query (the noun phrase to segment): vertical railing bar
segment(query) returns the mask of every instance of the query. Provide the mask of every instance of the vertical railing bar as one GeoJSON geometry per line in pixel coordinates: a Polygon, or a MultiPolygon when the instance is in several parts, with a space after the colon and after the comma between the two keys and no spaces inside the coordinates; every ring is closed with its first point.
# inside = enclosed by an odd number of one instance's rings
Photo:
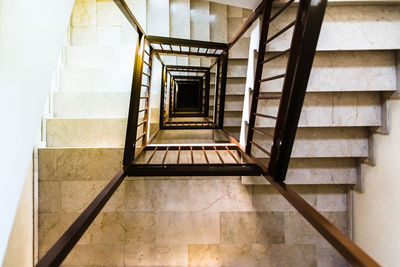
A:
{"type": "MultiPolygon", "coordinates": [[[[145,107],[146,109],[144,116],[144,120],[146,121],[143,126],[143,131],[145,135],[142,140],[142,147],[146,146],[148,138],[148,127],[149,125],[148,120],[149,122],[149,117],[150,101],[146,101],[145,107]]],[[[151,91],[151,83],[152,63],[152,58],[153,50],[151,46],[150,45],[149,63],[150,67],[149,68],[149,76],[148,81],[149,85],[147,89],[147,96],[149,97],[148,100],[150,99],[151,91]]],[[[145,48],[144,46],[144,51],[146,52],[145,48]]]]}
{"type": "Polygon", "coordinates": [[[251,148],[254,131],[253,130],[255,123],[256,118],[254,114],[257,112],[258,100],[260,89],[260,79],[261,81],[263,67],[262,63],[264,60],[266,48],[264,44],[267,39],[269,28],[268,20],[270,19],[272,7],[272,1],[267,1],[262,12],[260,25],[261,27],[260,35],[258,48],[259,48],[257,59],[253,93],[250,110],[250,115],[247,135],[246,150],[245,150],[248,155],[252,154],[251,153],[251,148]]]}
{"type": "Polygon", "coordinates": [[[193,150],[191,145],[190,147],[191,159],[191,163],[194,164],[193,150]]]}
{"type": "Polygon", "coordinates": [[[284,81],[281,100],[278,111],[278,119],[275,124],[274,139],[271,151],[271,159],[268,166],[268,174],[272,176],[276,181],[284,181],[285,179],[296,134],[299,120],[306,92],[308,82],[320,32],[323,19],[327,3],[327,0],[322,0],[312,5],[310,1],[300,1],[295,26],[293,32],[291,44],[291,49],[286,69],[286,77],[284,81]]]}
{"type": "Polygon", "coordinates": [[[153,151],[153,152],[150,157],[147,161],[146,164],[149,164],[156,152],[158,148],[157,145],[154,150],[153,151]]]}
{"type": "Polygon", "coordinates": [[[216,147],[215,145],[214,148],[214,149],[222,164],[225,164],[220,154],[219,153],[217,148],[216,147]]]}
{"type": "Polygon", "coordinates": [[[207,155],[205,151],[204,146],[202,146],[202,150],[207,163],[208,165],[209,163],[209,161],[207,155]]]}
{"type": "Polygon", "coordinates": [[[179,164],[180,158],[181,147],[179,145],[178,150],[177,163],[178,164],[179,164]]]}
{"type": "Polygon", "coordinates": [[[168,150],[169,150],[169,146],[167,146],[164,156],[162,161],[162,165],[163,165],[167,156],[168,150]]]}
{"type": "Polygon", "coordinates": [[[235,162],[239,164],[239,162],[228,147],[226,145],[225,147],[226,149],[231,156],[235,161],[235,162]]]}
{"type": "Polygon", "coordinates": [[[126,133],[124,153],[123,164],[126,167],[133,162],[135,158],[136,142],[135,142],[137,134],[138,114],[140,99],[141,85],[143,65],[143,60],[145,37],[141,32],[139,32],[136,46],[135,59],[133,74],[130,99],[129,110],[126,133]]]}
{"type": "Polygon", "coordinates": [[[222,61],[221,86],[220,91],[219,110],[219,121],[218,126],[221,130],[223,128],[224,116],[225,99],[226,89],[226,83],[228,67],[228,50],[223,54],[222,58],[223,62],[222,61]]]}

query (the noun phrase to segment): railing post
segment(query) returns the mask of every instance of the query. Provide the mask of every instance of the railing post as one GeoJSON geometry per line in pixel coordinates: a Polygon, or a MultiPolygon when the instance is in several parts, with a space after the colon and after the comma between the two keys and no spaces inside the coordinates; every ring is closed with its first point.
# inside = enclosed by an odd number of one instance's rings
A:
{"type": "Polygon", "coordinates": [[[252,99],[251,101],[250,114],[247,137],[246,148],[246,154],[250,155],[251,151],[251,147],[252,143],[251,142],[253,138],[255,123],[256,118],[255,113],[257,112],[259,91],[260,91],[260,81],[262,77],[263,64],[265,53],[266,47],[265,43],[267,39],[268,35],[269,25],[268,21],[269,21],[271,15],[272,5],[272,1],[268,0],[265,4],[264,9],[261,16],[260,35],[258,49],[258,54],[256,63],[256,67],[254,83],[252,99]]]}
{"type": "Polygon", "coordinates": [[[215,80],[215,84],[214,101],[214,123],[216,126],[218,122],[217,118],[218,114],[218,106],[219,88],[219,81],[220,63],[221,63],[220,58],[218,58],[216,66],[215,80]]]}
{"type": "Polygon", "coordinates": [[[268,174],[278,181],[282,181],[285,179],[296,134],[297,129],[313,61],[326,6],[328,0],[302,0],[300,2],[295,26],[291,45],[291,49],[287,65],[286,76],[283,86],[282,96],[280,102],[274,136],[274,140],[271,152],[271,157],[268,168],[268,174]]]}
{"type": "Polygon", "coordinates": [[[222,64],[221,83],[221,91],[220,100],[219,111],[219,115],[218,120],[219,118],[218,127],[218,128],[222,129],[223,128],[224,116],[225,97],[226,91],[227,72],[228,70],[228,50],[226,50],[223,55],[222,58],[222,64]]]}
{"type": "Polygon", "coordinates": [[[209,113],[209,104],[210,86],[210,69],[206,72],[205,79],[205,105],[204,116],[207,117],[208,117],[209,113]]]}
{"type": "Polygon", "coordinates": [[[165,103],[164,102],[166,83],[166,69],[165,65],[162,65],[161,80],[161,87],[160,106],[160,111],[159,128],[161,129],[163,128],[164,116],[164,107],[165,103]]]}
{"type": "MultiPolygon", "coordinates": [[[[146,134],[142,138],[142,147],[146,146],[147,142],[148,134],[150,130],[149,128],[150,124],[150,106],[151,88],[151,84],[152,66],[152,62],[153,50],[149,43],[150,54],[149,52],[149,72],[148,81],[149,83],[147,89],[147,95],[145,107],[145,111],[143,119],[145,121],[143,125],[143,133],[146,134]]],[[[145,50],[145,45],[144,48],[145,50]]]]}
{"type": "Polygon", "coordinates": [[[137,129],[139,111],[140,99],[141,86],[142,80],[143,60],[144,50],[145,36],[139,31],[136,45],[136,49],[132,82],[129,109],[127,125],[125,144],[123,163],[123,166],[126,167],[130,165],[133,161],[135,156],[137,129]]]}

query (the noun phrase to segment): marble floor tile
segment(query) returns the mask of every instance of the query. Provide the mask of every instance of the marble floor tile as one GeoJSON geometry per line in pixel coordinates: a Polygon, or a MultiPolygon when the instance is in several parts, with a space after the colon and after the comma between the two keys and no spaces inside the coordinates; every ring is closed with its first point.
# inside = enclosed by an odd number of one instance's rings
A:
{"type": "Polygon", "coordinates": [[[148,266],[172,266],[176,267],[181,266],[187,266],[188,262],[188,245],[159,245],[133,244],[129,244],[125,246],[125,266],[148,266]]]}
{"type": "Polygon", "coordinates": [[[294,266],[299,267],[317,267],[317,253],[315,245],[288,245],[284,244],[280,245],[253,244],[252,249],[254,260],[254,265],[252,266],[262,267],[266,266],[271,267],[290,267],[294,266]]]}
{"type": "Polygon", "coordinates": [[[82,265],[98,265],[102,266],[109,265],[120,266],[124,266],[124,246],[121,244],[101,244],[95,245],[89,244],[91,245],[76,245],[64,261],[62,265],[73,265],[77,266],[82,265]]]}
{"type": "Polygon", "coordinates": [[[220,243],[220,222],[219,213],[215,212],[160,212],[157,216],[157,244],[199,244],[220,243]]]}
{"type": "Polygon", "coordinates": [[[251,244],[255,243],[278,244],[285,242],[284,216],[284,212],[221,212],[221,243],[228,244],[251,244]]]}
{"type": "Polygon", "coordinates": [[[209,244],[205,245],[189,245],[188,252],[188,256],[189,266],[198,267],[219,266],[236,267],[249,266],[253,266],[253,261],[252,256],[251,245],[245,244],[238,245],[230,244],[209,244]]]}
{"type": "Polygon", "coordinates": [[[252,211],[252,188],[241,184],[240,180],[188,180],[188,195],[189,209],[192,211],[252,211]]]}

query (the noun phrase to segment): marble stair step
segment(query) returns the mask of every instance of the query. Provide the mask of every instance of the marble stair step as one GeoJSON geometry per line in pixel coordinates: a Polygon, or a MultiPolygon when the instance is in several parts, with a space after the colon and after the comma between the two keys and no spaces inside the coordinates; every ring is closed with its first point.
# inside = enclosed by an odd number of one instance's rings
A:
{"type": "MultiPolygon", "coordinates": [[[[317,52],[314,61],[307,90],[308,92],[321,91],[331,92],[338,91],[396,91],[396,59],[394,51],[380,51],[325,51],[317,52]]],[[[236,93],[244,92],[245,80],[247,68],[247,61],[231,59],[228,68],[231,68],[228,74],[227,92],[230,92],[230,83],[238,84],[240,79],[241,86],[232,90],[236,93]]],[[[286,68],[287,55],[273,60],[264,65],[263,74],[263,78],[270,77],[284,73],[286,68]]],[[[281,92],[282,89],[283,79],[272,81],[261,83],[261,92],[281,92]]],[[[214,86],[215,75],[211,75],[212,86],[214,86]]],[[[275,54],[276,53],[267,53],[266,58],[275,54]]]]}
{"type": "Polygon", "coordinates": [[[65,46],[65,66],[70,68],[74,67],[79,68],[124,68],[132,69],[133,68],[135,53],[135,46],[131,46],[127,45],[123,46],[65,46]]]}
{"type": "MultiPolygon", "coordinates": [[[[121,166],[123,155],[123,148],[39,148],[39,181],[43,182],[58,181],[80,181],[84,180],[89,181],[99,180],[109,181],[121,166]]],[[[288,172],[287,183],[292,184],[356,184],[357,174],[357,160],[349,158],[332,159],[328,158],[321,159],[309,158],[295,158],[291,162],[288,172]]],[[[265,184],[264,177],[256,177],[244,176],[241,181],[245,184],[265,184]]],[[[206,179],[216,179],[224,177],[203,177],[206,179]]],[[[171,179],[171,177],[158,177],[155,179],[171,179]]],[[[172,177],[175,179],[188,179],[184,177],[172,177]]],[[[162,158],[162,153],[158,157],[162,158]]],[[[213,157],[210,152],[210,157],[213,157]]]]}
{"type": "MultiPolygon", "coordinates": [[[[48,147],[109,147],[124,146],[126,130],[126,119],[47,119],[46,138],[48,147]]],[[[364,128],[299,128],[292,156],[295,157],[368,157],[368,131],[364,128]]],[[[188,131],[176,130],[171,130],[154,141],[156,143],[202,143],[215,142],[214,133],[209,130],[191,130],[189,131],[197,134],[197,138],[193,137],[191,138],[186,136],[188,131]]],[[[256,133],[253,140],[258,144],[270,152],[271,139],[260,134],[256,133]]],[[[259,149],[254,148],[254,155],[258,157],[266,156],[259,149]]],[[[262,129],[266,132],[271,132],[271,129],[262,129]]]]}
{"type": "Polygon", "coordinates": [[[125,141],[127,118],[92,118],[90,119],[46,119],[46,141],[47,147],[109,147],[124,146],[125,141]]]}
{"type": "MultiPolygon", "coordinates": [[[[348,184],[352,185],[357,183],[357,169],[358,163],[357,159],[349,158],[292,158],[289,167],[285,183],[290,184],[348,184]]],[[[248,185],[269,184],[263,176],[242,176],[242,183],[248,185]]]]}
{"type": "Polygon", "coordinates": [[[190,36],[191,24],[191,13],[190,0],[169,0],[169,36],[175,38],[179,38],[190,39],[191,35],[190,36]]]}
{"type": "MultiPolygon", "coordinates": [[[[364,158],[368,157],[368,132],[367,128],[361,127],[347,127],[343,128],[335,127],[333,128],[299,128],[296,137],[293,149],[291,156],[294,158],[306,158],[310,157],[319,158],[359,157],[364,158]]],[[[272,138],[255,132],[253,141],[264,149],[270,152],[272,144],[272,138]]],[[[265,153],[255,146],[252,146],[252,154],[258,158],[267,157],[265,153]]],[[[260,130],[273,136],[273,128],[266,129],[264,128],[260,130]]]]}
{"type": "MultiPolygon", "coordinates": [[[[301,115],[299,125],[303,127],[316,127],[363,126],[380,126],[381,122],[381,110],[380,97],[379,93],[374,92],[354,93],[307,93],[301,115]]],[[[240,96],[227,96],[224,125],[230,127],[241,125],[242,102],[240,96]]],[[[277,115],[279,100],[260,101],[257,113],[264,114],[275,116],[277,115]]],[[[261,118],[257,118],[256,125],[260,127],[273,127],[275,124],[275,119],[261,118]]]]}
{"type": "MultiPolygon", "coordinates": [[[[398,40],[400,32],[396,30],[399,26],[400,5],[394,5],[390,1],[385,5],[382,0],[382,5],[376,6],[372,3],[364,6],[356,5],[347,5],[343,6],[337,5],[332,5],[327,7],[317,47],[317,50],[331,51],[348,50],[396,50],[400,48],[400,44],[398,40]],[[376,36],[380,36],[382,32],[391,32],[396,33],[384,38],[376,38],[376,36]],[[350,19],[353,23],[348,23],[350,19]]],[[[282,13],[274,22],[270,30],[271,35],[281,29],[289,23],[294,20],[297,9],[293,7],[282,13]]],[[[283,51],[289,48],[292,30],[290,30],[273,41],[266,47],[270,51],[283,51]]]]}
{"type": "Polygon", "coordinates": [[[64,68],[60,70],[60,90],[72,92],[80,91],[95,92],[130,92],[132,79],[132,68],[121,69],[117,68],[64,68]]]}
{"type": "Polygon", "coordinates": [[[54,100],[54,117],[59,118],[107,118],[111,117],[116,118],[120,118],[127,117],[129,106],[130,92],[54,92],[53,98],[54,100]]]}

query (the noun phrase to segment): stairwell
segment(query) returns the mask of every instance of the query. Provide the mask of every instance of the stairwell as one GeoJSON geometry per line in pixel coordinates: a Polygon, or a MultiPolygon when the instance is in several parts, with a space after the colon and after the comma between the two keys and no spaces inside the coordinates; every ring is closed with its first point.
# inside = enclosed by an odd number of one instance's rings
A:
{"type": "MultiPolygon", "coordinates": [[[[238,177],[159,177],[127,178],[64,262],[65,266],[266,266],[348,266],[344,260],[270,185],[261,177],[238,177]]],[[[345,0],[328,7],[309,84],[287,179],[304,198],[343,231],[352,237],[352,186],[362,189],[362,164],[373,164],[372,137],[374,133],[387,133],[387,98],[396,91],[396,39],[378,39],[373,36],[386,28],[399,26],[395,18],[400,14],[400,7],[383,4],[376,6],[362,0],[356,5],[347,5],[345,0]]],[[[50,96],[50,118],[46,119],[46,148],[39,149],[39,198],[38,249],[40,258],[99,192],[121,165],[133,63],[135,38],[128,24],[112,1],[93,1],[77,0],[71,19],[71,24],[59,74],[59,86],[50,96]]],[[[181,0],[159,1],[149,0],[130,3],[138,10],[142,10],[140,18],[148,33],[165,36],[224,42],[229,40],[250,14],[249,10],[207,1],[181,0]]],[[[241,125],[251,34],[247,33],[229,53],[227,89],[224,127],[238,139],[241,125]]],[[[181,130],[178,135],[163,134],[156,141],[160,143],[186,139],[191,142],[196,139],[192,132],[181,130]]],[[[175,64],[184,63],[197,66],[210,63],[194,57],[167,57],[167,61],[175,64]]],[[[283,58],[270,63],[263,71],[270,76],[282,73],[285,67],[283,58]]],[[[213,131],[203,132],[202,137],[210,142],[215,142],[217,136],[213,131]]],[[[266,113],[276,113],[277,105],[271,105],[259,107],[266,113]]],[[[276,92],[280,85],[276,84],[269,87],[262,87],[262,92],[276,92]]],[[[267,133],[274,126],[264,122],[260,125],[267,133]]],[[[278,53],[283,49],[280,45],[271,48],[278,53]]],[[[155,77],[151,84],[158,86],[160,82],[155,77]]],[[[281,26],[288,23],[283,16],[281,26]]]]}

